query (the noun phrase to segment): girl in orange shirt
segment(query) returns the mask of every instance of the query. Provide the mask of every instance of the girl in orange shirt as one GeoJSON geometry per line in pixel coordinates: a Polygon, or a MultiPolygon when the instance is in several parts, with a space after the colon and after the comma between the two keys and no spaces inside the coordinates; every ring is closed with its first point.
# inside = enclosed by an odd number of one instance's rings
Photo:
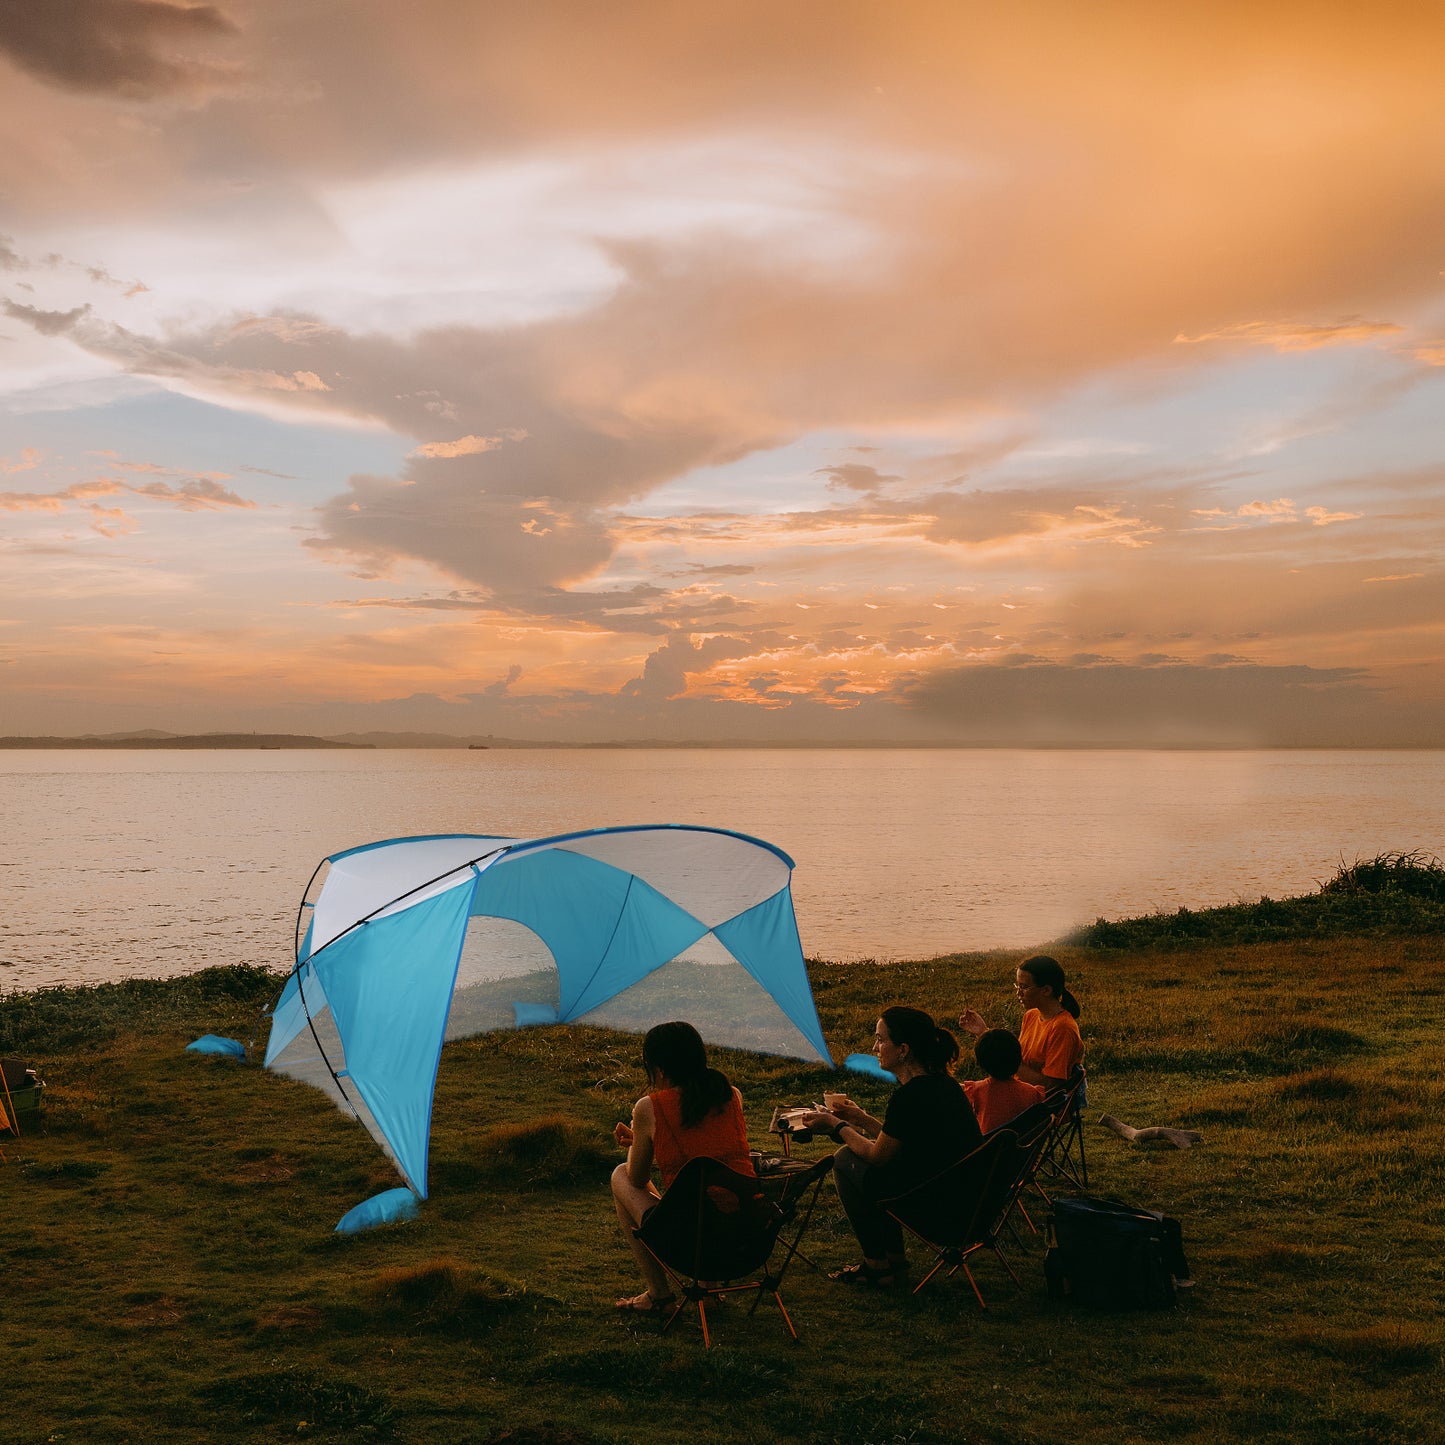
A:
{"type": "Polygon", "coordinates": [[[619,1122],[613,1131],[617,1142],[628,1149],[628,1158],[613,1171],[611,1186],[618,1220],[647,1286],[642,1294],[617,1300],[617,1308],[644,1314],[669,1308],[675,1303],[665,1274],[649,1251],[637,1241],[632,1231],[661,1196],[650,1176],[656,1163],[666,1190],[684,1163],[695,1157],[712,1157],[741,1174],[754,1175],[739,1092],[720,1071],[708,1067],[703,1041],[692,1024],[677,1020],[652,1027],[643,1039],[642,1060],[651,1090],[634,1104],[631,1125],[619,1122]]]}

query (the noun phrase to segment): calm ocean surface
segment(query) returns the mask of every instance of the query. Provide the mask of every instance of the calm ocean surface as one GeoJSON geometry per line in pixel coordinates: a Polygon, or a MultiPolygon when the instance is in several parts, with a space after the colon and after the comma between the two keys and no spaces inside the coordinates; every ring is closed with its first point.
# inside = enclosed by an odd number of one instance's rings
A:
{"type": "Polygon", "coordinates": [[[541,750],[534,751],[196,752],[0,752],[0,810],[7,844],[0,859],[0,990],[182,973],[215,964],[290,965],[294,911],[316,862],[339,849],[392,836],[455,831],[535,835],[620,823],[707,823],[774,841],[795,858],[794,895],[805,951],[835,960],[910,958],[992,946],[1035,946],[1088,919],[1308,891],[1346,859],[1415,847],[1445,855],[1445,752],[1241,752],[541,750]]]}

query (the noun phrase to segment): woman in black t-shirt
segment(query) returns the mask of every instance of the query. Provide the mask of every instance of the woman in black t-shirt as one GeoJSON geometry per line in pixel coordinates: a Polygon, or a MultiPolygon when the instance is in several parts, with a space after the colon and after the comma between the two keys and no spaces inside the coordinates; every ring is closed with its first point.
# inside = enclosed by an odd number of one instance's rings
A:
{"type": "Polygon", "coordinates": [[[950,1070],[960,1051],[955,1037],[921,1010],[896,1005],[886,1010],[876,1023],[873,1050],[883,1067],[900,1081],[881,1122],[847,1099],[834,1099],[830,1111],[813,1111],[804,1118],[805,1127],[828,1133],[842,1146],[835,1156],[834,1176],[839,1197],[863,1253],[863,1262],[831,1273],[831,1279],[885,1287],[908,1268],[901,1228],[875,1201],[896,1195],[956,1162],[981,1142],[981,1133],[970,1103],[950,1070]]]}

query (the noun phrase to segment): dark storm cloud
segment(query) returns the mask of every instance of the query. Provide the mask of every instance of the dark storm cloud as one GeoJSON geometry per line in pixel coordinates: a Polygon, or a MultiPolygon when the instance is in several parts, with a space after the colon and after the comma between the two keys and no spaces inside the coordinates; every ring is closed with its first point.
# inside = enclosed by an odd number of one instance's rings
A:
{"type": "Polygon", "coordinates": [[[1347,746],[1376,744],[1437,745],[1445,722],[1438,709],[1403,709],[1385,719],[1380,688],[1371,684],[1363,669],[1235,665],[1215,667],[1169,662],[1152,665],[1109,663],[1075,667],[1031,659],[1013,666],[979,665],[937,671],[913,686],[908,702],[922,717],[949,723],[959,741],[1045,745],[1148,746],[1347,746]]]}
{"type": "Polygon", "coordinates": [[[756,650],[753,645],[736,637],[714,636],[695,645],[689,637],[673,636],[646,659],[642,675],[624,684],[619,695],[644,700],[661,701],[679,696],[686,691],[688,675],[705,671],[716,662],[750,655],[756,650]]]}
{"type": "Polygon", "coordinates": [[[47,82],[75,91],[140,99],[197,91],[215,83],[224,74],[217,66],[187,53],[195,46],[233,35],[238,27],[215,6],[171,4],[161,0],[0,0],[0,50],[21,68],[47,82]]]}

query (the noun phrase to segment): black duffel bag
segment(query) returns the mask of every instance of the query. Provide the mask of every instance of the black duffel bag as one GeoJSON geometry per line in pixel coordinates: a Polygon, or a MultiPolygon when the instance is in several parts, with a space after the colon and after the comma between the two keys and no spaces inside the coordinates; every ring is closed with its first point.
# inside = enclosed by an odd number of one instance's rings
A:
{"type": "Polygon", "coordinates": [[[1049,1297],[1107,1310],[1158,1309],[1173,1307],[1176,1298],[1175,1281],[1190,1278],[1179,1223],[1155,1212],[1110,1199],[1084,1196],[1054,1200],[1045,1270],[1049,1297]]]}

